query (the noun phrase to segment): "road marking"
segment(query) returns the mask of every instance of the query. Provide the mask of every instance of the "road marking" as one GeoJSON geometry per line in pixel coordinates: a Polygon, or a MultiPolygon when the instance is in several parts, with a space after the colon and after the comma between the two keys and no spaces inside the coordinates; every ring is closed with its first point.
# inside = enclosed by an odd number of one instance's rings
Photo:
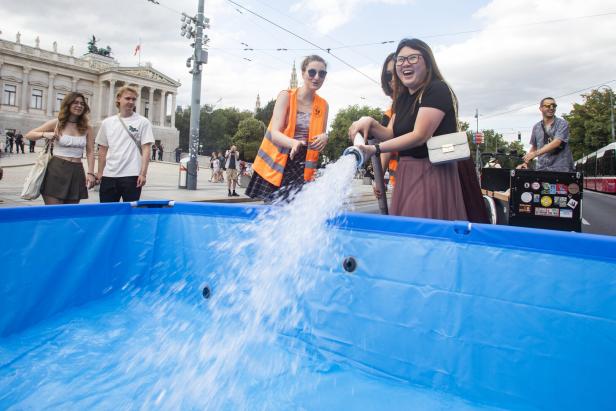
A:
{"type": "Polygon", "coordinates": [[[585,225],[590,225],[590,223],[584,218],[582,218],[582,223],[585,225]]]}

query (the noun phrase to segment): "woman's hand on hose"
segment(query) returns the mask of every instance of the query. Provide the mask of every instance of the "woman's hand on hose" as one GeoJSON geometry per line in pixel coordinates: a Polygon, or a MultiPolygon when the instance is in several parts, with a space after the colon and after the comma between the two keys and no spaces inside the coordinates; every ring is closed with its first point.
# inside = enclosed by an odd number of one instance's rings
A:
{"type": "Polygon", "coordinates": [[[350,140],[352,144],[357,133],[360,133],[364,138],[364,142],[367,142],[367,137],[369,136],[371,127],[376,121],[371,117],[367,116],[363,116],[358,120],[352,123],[349,129],[348,135],[350,140]]]}

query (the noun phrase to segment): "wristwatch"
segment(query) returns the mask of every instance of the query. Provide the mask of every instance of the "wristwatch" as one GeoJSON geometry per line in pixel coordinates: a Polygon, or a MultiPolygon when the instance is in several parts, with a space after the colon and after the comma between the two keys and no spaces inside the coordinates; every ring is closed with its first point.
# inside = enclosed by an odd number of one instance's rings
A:
{"type": "Polygon", "coordinates": [[[376,149],[375,154],[376,156],[380,156],[381,152],[380,146],[378,143],[374,145],[375,149],[376,149]]]}

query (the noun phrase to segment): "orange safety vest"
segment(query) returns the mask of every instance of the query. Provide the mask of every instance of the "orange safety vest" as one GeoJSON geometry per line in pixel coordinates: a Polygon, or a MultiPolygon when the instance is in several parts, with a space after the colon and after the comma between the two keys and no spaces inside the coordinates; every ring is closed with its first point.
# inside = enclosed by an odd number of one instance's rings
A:
{"type": "MultiPolygon", "coordinates": [[[[274,143],[271,133],[271,120],[267,131],[262,141],[253,165],[253,170],[257,172],[261,177],[275,186],[280,187],[290,151],[288,148],[281,147],[274,143]]],[[[327,102],[316,94],[314,96],[310,120],[307,145],[309,147],[315,136],[319,135],[325,131],[325,119],[327,108],[327,102]]],[[[297,89],[289,89],[289,104],[287,124],[283,134],[294,139],[295,133],[297,110],[297,89]]],[[[319,151],[308,148],[307,150],[306,161],[304,171],[304,181],[312,181],[318,164],[319,151]]]]}
{"type": "MultiPolygon", "coordinates": [[[[397,169],[398,165],[398,153],[396,152],[392,152],[391,155],[390,160],[388,164],[389,176],[389,181],[392,185],[393,187],[395,184],[395,173],[397,169]]],[[[389,109],[385,111],[384,115],[390,118],[391,119],[393,115],[393,112],[391,106],[389,109]]]]}

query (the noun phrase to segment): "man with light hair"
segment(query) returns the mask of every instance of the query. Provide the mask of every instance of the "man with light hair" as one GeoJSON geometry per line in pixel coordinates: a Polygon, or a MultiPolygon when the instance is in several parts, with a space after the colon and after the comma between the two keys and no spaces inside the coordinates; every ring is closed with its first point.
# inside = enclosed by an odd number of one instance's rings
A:
{"type": "Polygon", "coordinates": [[[100,183],[100,202],[136,201],[140,199],[142,187],[146,184],[146,177],[151,154],[151,146],[154,141],[152,126],[149,120],[134,111],[138,95],[137,90],[129,86],[123,86],[116,93],[116,103],[119,113],[103,120],[96,139],[98,146],[98,168],[97,179],[100,183]]]}

